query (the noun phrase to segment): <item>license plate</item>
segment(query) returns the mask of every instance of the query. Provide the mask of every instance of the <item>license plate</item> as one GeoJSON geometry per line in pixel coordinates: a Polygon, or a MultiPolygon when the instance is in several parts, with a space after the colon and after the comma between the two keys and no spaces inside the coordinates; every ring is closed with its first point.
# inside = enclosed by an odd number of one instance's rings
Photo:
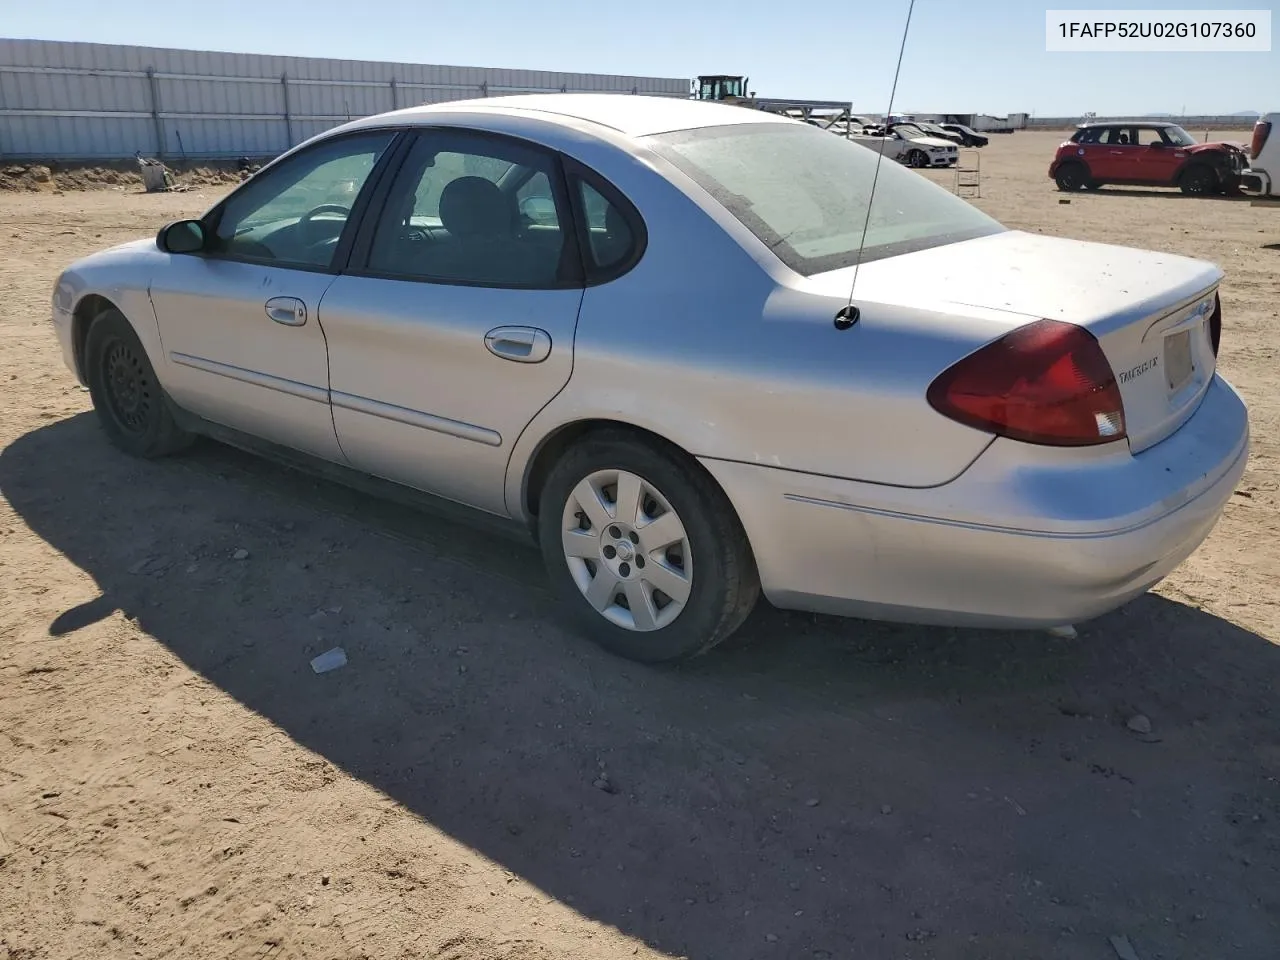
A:
{"type": "Polygon", "coordinates": [[[1168,385],[1171,391],[1176,391],[1186,384],[1193,372],[1190,335],[1191,331],[1184,330],[1165,339],[1165,369],[1168,385]]]}

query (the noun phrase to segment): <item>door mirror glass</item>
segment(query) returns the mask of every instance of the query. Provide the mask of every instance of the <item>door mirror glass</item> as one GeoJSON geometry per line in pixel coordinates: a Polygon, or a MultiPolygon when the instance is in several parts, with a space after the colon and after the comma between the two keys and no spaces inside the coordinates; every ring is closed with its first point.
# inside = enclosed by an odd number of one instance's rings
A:
{"type": "Polygon", "coordinates": [[[532,224],[557,224],[557,213],[555,203],[551,197],[535,195],[524,198],[520,203],[520,211],[532,224]]]}
{"type": "Polygon", "coordinates": [[[157,236],[157,245],[162,251],[175,254],[186,254],[198,252],[204,249],[206,237],[202,223],[197,220],[183,220],[166,225],[157,236]]]}

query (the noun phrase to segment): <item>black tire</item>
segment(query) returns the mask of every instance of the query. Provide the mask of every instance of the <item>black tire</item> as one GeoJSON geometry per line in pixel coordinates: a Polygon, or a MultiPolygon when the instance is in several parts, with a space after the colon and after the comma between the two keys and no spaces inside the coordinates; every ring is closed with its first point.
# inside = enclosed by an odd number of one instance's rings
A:
{"type": "Polygon", "coordinates": [[[909,166],[918,169],[930,167],[930,162],[928,156],[923,150],[917,149],[913,149],[908,154],[906,159],[909,166]]]}
{"type": "Polygon", "coordinates": [[[88,329],[84,353],[85,372],[95,410],[104,431],[115,446],[134,456],[149,459],[170,455],[188,447],[195,437],[179,427],[174,419],[166,397],[144,348],[127,319],[117,309],[107,309],[96,316],[88,329]]]}
{"type": "MultiPolygon", "coordinates": [[[[715,481],[685,456],[648,437],[622,430],[608,430],[587,435],[567,451],[549,472],[539,499],[538,533],[541,549],[553,591],[585,635],[610,652],[638,662],[655,663],[682,660],[705,652],[735,632],[754,608],[760,593],[759,576],[747,537],[729,501],[715,481]],[[669,623],[644,631],[618,625],[590,604],[571,571],[563,543],[565,517],[578,483],[600,471],[624,470],[641,478],[668,502],[682,524],[688,543],[691,573],[688,600],[669,623]]],[[[605,560],[596,559],[594,579],[605,560]]],[[[615,526],[601,530],[602,537],[615,526]]]]}
{"type": "Polygon", "coordinates": [[[1064,164],[1059,168],[1055,176],[1055,181],[1060,191],[1067,192],[1076,192],[1084,188],[1090,181],[1088,169],[1083,163],[1073,161],[1064,164]]]}
{"type": "Polygon", "coordinates": [[[1201,196],[1216,192],[1219,188],[1219,179],[1213,168],[1206,164],[1198,163],[1186,168],[1179,179],[1179,187],[1184,194],[1201,196]]]}

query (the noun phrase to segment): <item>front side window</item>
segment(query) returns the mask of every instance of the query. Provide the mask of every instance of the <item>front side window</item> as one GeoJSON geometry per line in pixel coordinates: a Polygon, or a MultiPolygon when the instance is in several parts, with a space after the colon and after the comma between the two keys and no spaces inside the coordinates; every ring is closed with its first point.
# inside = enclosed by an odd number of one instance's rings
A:
{"type": "Polygon", "coordinates": [[[383,131],[325,141],[254,177],[245,187],[230,197],[218,215],[209,251],[216,255],[267,262],[283,266],[328,267],[357,197],[381,155],[395,137],[395,132],[383,131]]]}
{"type": "Polygon", "coordinates": [[[421,135],[410,151],[390,191],[375,229],[367,266],[368,272],[393,278],[507,287],[550,288],[573,282],[580,271],[575,266],[575,252],[562,225],[572,223],[562,199],[551,185],[559,179],[555,158],[529,145],[456,131],[439,131],[421,135]]]}
{"type": "Polygon", "coordinates": [[[916,173],[893,162],[882,162],[876,175],[878,151],[804,124],[749,123],[660,134],[646,138],[650,147],[702,186],[790,268],[807,276],[868,261],[1004,231],[1003,226],[962,199],[916,173]]]}
{"type": "Polygon", "coordinates": [[[1177,125],[1167,126],[1161,130],[1168,142],[1176,146],[1186,147],[1195,145],[1197,142],[1193,136],[1189,134],[1186,130],[1177,125]]]}

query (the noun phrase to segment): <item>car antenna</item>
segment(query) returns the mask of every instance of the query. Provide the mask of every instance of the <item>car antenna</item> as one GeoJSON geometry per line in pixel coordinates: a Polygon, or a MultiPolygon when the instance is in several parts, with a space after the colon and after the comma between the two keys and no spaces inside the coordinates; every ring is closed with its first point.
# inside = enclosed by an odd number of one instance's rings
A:
{"type": "MultiPolygon", "coordinates": [[[[862,236],[854,269],[849,297],[847,305],[838,312],[835,318],[835,327],[840,330],[848,329],[858,322],[861,313],[853,303],[859,271],[865,245],[878,177],[886,146],[883,140],[876,161],[862,236]]],[[[910,0],[891,91],[889,105],[885,115],[886,125],[886,136],[888,119],[892,116],[898,81],[915,1],[910,0]]]]}

